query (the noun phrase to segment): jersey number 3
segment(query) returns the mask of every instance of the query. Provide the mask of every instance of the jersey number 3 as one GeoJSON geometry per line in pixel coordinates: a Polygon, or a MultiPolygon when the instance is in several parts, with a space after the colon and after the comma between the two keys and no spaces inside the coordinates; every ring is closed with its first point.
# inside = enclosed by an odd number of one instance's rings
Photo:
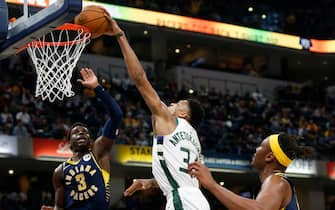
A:
{"type": "Polygon", "coordinates": [[[81,174],[77,174],[75,177],[76,180],[78,184],[78,186],[77,186],[79,191],[82,191],[86,189],[87,187],[84,174],[80,173],[81,174]]]}
{"type": "Polygon", "coordinates": [[[187,168],[189,164],[190,160],[190,150],[186,148],[182,147],[180,149],[181,151],[186,153],[187,154],[187,158],[184,158],[183,161],[184,162],[186,163],[186,168],[180,167],[179,169],[181,172],[188,173],[188,169],[187,168]]]}

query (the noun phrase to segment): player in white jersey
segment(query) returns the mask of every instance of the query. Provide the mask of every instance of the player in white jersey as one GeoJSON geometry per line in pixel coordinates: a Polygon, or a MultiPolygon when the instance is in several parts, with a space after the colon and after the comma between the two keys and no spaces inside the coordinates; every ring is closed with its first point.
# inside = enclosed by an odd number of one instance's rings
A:
{"type": "Polygon", "coordinates": [[[152,114],[152,122],[154,134],[152,172],[153,170],[154,179],[135,181],[132,186],[125,191],[125,196],[128,196],[140,189],[148,189],[145,187],[160,187],[164,193],[167,199],[166,209],[177,210],[205,210],[209,209],[209,205],[206,199],[199,189],[199,185],[197,179],[192,177],[188,174],[188,163],[199,160],[201,151],[198,137],[194,127],[198,126],[203,117],[203,110],[199,102],[192,100],[181,100],[177,103],[173,103],[168,106],[164,104],[148,80],[145,72],[136,55],[130,46],[124,34],[115,21],[108,17],[111,24],[110,30],[107,34],[115,36],[119,44],[130,76],[150,110],[152,114]]]}

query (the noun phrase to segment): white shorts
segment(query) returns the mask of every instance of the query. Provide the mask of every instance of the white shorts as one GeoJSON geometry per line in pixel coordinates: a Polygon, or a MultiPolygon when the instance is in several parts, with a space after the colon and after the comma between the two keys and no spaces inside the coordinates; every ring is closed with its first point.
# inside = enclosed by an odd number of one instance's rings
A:
{"type": "Polygon", "coordinates": [[[199,189],[192,187],[184,187],[182,188],[178,188],[178,193],[177,192],[173,193],[171,191],[167,197],[167,199],[166,210],[210,210],[210,207],[208,202],[205,197],[199,189]],[[178,194],[181,202],[180,203],[177,195],[178,194]]]}

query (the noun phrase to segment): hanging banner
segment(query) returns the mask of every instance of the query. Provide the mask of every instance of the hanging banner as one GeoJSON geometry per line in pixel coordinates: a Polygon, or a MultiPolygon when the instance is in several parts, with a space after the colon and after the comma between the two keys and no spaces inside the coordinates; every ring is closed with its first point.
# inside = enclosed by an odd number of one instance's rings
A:
{"type": "Polygon", "coordinates": [[[150,163],[151,165],[152,159],[152,147],[146,146],[125,145],[124,145],[115,145],[117,150],[117,154],[115,160],[118,162],[123,164],[128,163],[150,163]]]}
{"type": "Polygon", "coordinates": [[[311,175],[317,175],[317,164],[316,160],[309,160],[297,159],[293,161],[286,170],[285,172],[288,173],[298,174],[311,175]]]}
{"type": "Polygon", "coordinates": [[[327,162],[327,174],[329,178],[334,179],[335,179],[335,162],[327,162]]]}
{"type": "Polygon", "coordinates": [[[18,155],[18,149],[17,138],[16,136],[0,135],[0,154],[11,155],[18,155]]]}
{"type": "Polygon", "coordinates": [[[63,140],[59,140],[43,138],[33,138],[33,155],[36,157],[60,157],[67,158],[72,156],[72,153],[70,149],[70,146],[67,141],[63,140]]]}
{"type": "Polygon", "coordinates": [[[230,169],[249,170],[251,169],[249,160],[240,159],[236,159],[228,157],[205,157],[204,159],[206,166],[210,167],[211,168],[217,168],[230,169]]]}
{"type": "MultiPolygon", "coordinates": [[[[206,20],[198,18],[189,17],[154,11],[123,6],[93,1],[83,1],[83,6],[94,5],[98,5],[103,7],[110,12],[114,19],[139,23],[174,29],[199,33],[235,39],[248,41],[293,49],[300,50],[305,50],[317,53],[335,53],[335,40],[326,40],[308,39],[293,35],[256,29],[242,26],[219,22],[206,20]]],[[[55,0],[28,0],[28,5],[35,7],[47,7],[57,1],[55,0]]],[[[6,0],[7,3],[23,4],[25,0],[6,0]]]]}

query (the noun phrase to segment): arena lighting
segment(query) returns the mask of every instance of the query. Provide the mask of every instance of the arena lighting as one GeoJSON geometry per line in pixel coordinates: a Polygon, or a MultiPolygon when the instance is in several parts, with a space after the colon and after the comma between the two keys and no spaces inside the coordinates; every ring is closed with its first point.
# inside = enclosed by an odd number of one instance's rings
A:
{"type": "Polygon", "coordinates": [[[253,7],[249,7],[248,10],[249,12],[253,12],[253,7]]]}
{"type": "MultiPolygon", "coordinates": [[[[159,12],[116,5],[104,3],[87,1],[83,1],[83,6],[92,5],[98,5],[102,6],[108,10],[114,18],[125,21],[135,22],[145,24],[175,29],[179,30],[188,31],[218,36],[234,39],[243,40],[293,49],[302,50],[319,53],[335,53],[335,40],[325,40],[307,39],[297,36],[274,32],[267,31],[245,27],[229,24],[214,21],[210,21],[201,19],[182,16],[159,12]]],[[[39,7],[46,7],[56,2],[56,0],[28,0],[30,6],[39,7]]],[[[6,0],[7,3],[23,4],[24,0],[6,0]]]]}
{"type": "Polygon", "coordinates": [[[289,176],[287,177],[301,178],[309,178],[313,177],[313,175],[307,174],[303,174],[289,173],[285,173],[285,175],[289,176]]]}
{"type": "Polygon", "coordinates": [[[38,157],[35,159],[42,161],[52,161],[59,162],[63,162],[67,159],[69,158],[56,157],[42,156],[38,157]]]}
{"type": "Polygon", "coordinates": [[[0,153],[0,158],[4,158],[11,157],[14,156],[9,154],[0,153]]]}
{"type": "Polygon", "coordinates": [[[224,182],[223,183],[222,181],[218,183],[222,186],[224,186],[224,182]]]}
{"type": "Polygon", "coordinates": [[[8,173],[9,175],[13,175],[14,174],[14,170],[13,169],[10,169],[9,171],[8,169],[8,173]]]}
{"type": "Polygon", "coordinates": [[[251,171],[242,170],[238,169],[233,169],[217,168],[210,168],[210,171],[217,172],[232,173],[243,174],[249,172],[251,171]]]}
{"type": "Polygon", "coordinates": [[[151,163],[139,163],[133,162],[129,162],[127,163],[123,163],[122,165],[126,166],[130,166],[145,167],[150,167],[151,169],[152,165],[151,163]]]}

